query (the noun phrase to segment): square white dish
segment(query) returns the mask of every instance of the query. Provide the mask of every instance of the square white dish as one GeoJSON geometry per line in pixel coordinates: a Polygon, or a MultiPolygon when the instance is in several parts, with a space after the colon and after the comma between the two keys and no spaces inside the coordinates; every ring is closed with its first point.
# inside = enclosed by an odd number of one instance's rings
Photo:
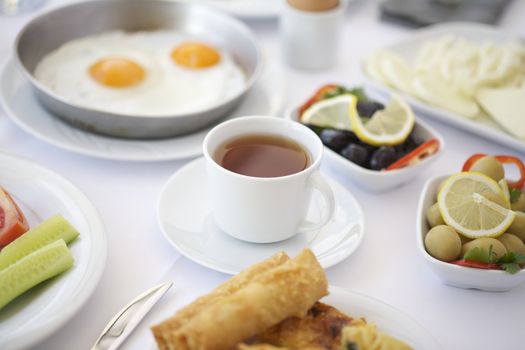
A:
{"type": "MultiPolygon", "coordinates": [[[[430,117],[490,140],[520,151],[525,153],[525,141],[517,138],[508,133],[496,122],[487,116],[476,119],[469,119],[444,109],[436,107],[408,94],[397,91],[391,87],[376,81],[368,75],[362,63],[361,68],[369,86],[382,94],[395,92],[401,94],[412,107],[417,114],[430,117]]],[[[518,34],[507,32],[492,26],[473,23],[458,23],[441,24],[417,30],[411,37],[382,48],[397,54],[412,63],[418,52],[425,42],[444,36],[449,35],[461,37],[478,44],[489,42],[507,42],[513,40],[523,41],[518,34]]]]}
{"type": "MultiPolygon", "coordinates": [[[[329,148],[325,146],[324,161],[326,162],[337,171],[343,174],[357,184],[371,192],[382,192],[396,188],[411,180],[423,171],[442,154],[445,148],[445,142],[442,136],[427,124],[416,118],[416,122],[414,128],[414,135],[418,138],[427,141],[435,137],[439,142],[439,150],[431,156],[424,159],[417,164],[400,169],[389,171],[380,171],[370,170],[353,163],[329,148]]],[[[294,106],[287,110],[285,117],[295,121],[299,121],[298,107],[294,106]]],[[[368,94],[367,90],[368,95],[375,100],[384,103],[388,99],[372,94],[368,94]]]]}
{"type": "Polygon", "coordinates": [[[441,261],[428,254],[424,246],[424,238],[429,229],[426,219],[426,210],[436,202],[436,192],[441,182],[448,178],[447,174],[430,178],[425,184],[420,197],[417,213],[416,232],[417,249],[429,267],[441,280],[444,284],[456,287],[468,289],[476,289],[485,291],[496,292],[507,291],[525,282],[525,269],[523,269],[516,274],[512,275],[504,271],[492,270],[486,270],[460,266],[441,261]]]}

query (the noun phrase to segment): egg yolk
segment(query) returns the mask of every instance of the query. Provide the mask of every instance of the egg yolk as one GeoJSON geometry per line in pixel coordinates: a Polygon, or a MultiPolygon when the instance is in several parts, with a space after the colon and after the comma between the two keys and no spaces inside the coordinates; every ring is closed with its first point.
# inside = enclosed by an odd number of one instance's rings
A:
{"type": "Polygon", "coordinates": [[[133,86],[141,82],[145,76],[145,70],[138,64],[126,58],[114,57],[110,57],[101,59],[89,67],[89,72],[92,78],[102,85],[113,88],[124,88],[133,86]]]}
{"type": "Polygon", "coordinates": [[[212,47],[202,43],[194,42],[188,42],[180,45],[171,51],[171,57],[176,63],[184,67],[192,69],[199,69],[208,68],[217,64],[221,58],[219,52],[212,47]]]}

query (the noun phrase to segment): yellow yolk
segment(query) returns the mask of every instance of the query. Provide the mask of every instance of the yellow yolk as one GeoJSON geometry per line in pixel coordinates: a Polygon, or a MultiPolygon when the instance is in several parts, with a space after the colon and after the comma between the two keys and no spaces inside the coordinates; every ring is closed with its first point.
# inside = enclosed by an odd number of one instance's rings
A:
{"type": "Polygon", "coordinates": [[[115,57],[110,57],[101,59],[89,67],[89,72],[92,78],[102,85],[113,88],[124,88],[133,86],[139,83],[144,79],[145,73],[144,69],[138,64],[125,58],[115,57]]]}
{"type": "Polygon", "coordinates": [[[220,61],[221,57],[217,50],[205,44],[196,42],[188,42],[184,43],[172,50],[171,57],[176,63],[184,67],[192,69],[199,69],[208,68],[216,64],[220,61]]]}

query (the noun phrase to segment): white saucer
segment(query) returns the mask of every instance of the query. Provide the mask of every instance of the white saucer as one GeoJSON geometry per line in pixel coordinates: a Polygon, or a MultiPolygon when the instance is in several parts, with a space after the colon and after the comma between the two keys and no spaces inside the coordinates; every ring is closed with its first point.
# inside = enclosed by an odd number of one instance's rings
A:
{"type": "MultiPolygon", "coordinates": [[[[298,235],[285,241],[268,244],[250,243],[238,240],[224,233],[215,225],[210,212],[204,159],[200,158],[189,163],[174,174],[163,188],[159,197],[157,212],[158,222],[165,237],[181,254],[194,261],[211,269],[230,274],[236,274],[248,266],[260,261],[281,250],[294,256],[305,247],[311,248],[324,268],[335,265],[353,253],[361,243],[364,233],[364,219],[362,211],[352,194],[334,180],[327,179],[335,194],[336,208],[334,216],[327,226],[320,230],[298,235]]],[[[323,211],[324,202],[319,194],[314,193],[314,197],[306,219],[316,222],[323,211]]]]}
{"type": "MultiPolygon", "coordinates": [[[[6,64],[0,77],[0,100],[9,117],[19,126],[33,136],[57,147],[81,154],[99,158],[132,161],[158,161],[182,159],[199,156],[202,152],[201,147],[204,137],[213,126],[199,132],[179,137],[157,140],[130,140],[113,138],[92,133],[71,126],[48,112],[40,105],[34,96],[30,85],[11,59],[6,64]]],[[[237,109],[227,119],[248,115],[277,115],[281,109],[284,92],[284,84],[280,65],[267,63],[264,72],[237,109]]]]}

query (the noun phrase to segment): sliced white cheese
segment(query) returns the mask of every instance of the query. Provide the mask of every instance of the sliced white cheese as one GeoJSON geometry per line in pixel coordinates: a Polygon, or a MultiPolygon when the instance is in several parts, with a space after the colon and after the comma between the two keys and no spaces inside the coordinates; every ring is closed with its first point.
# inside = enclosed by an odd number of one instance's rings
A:
{"type": "Polygon", "coordinates": [[[403,58],[393,53],[389,53],[384,55],[379,58],[379,62],[382,73],[392,86],[401,91],[409,94],[413,94],[412,81],[414,73],[403,58]]]}
{"type": "Polygon", "coordinates": [[[383,84],[390,85],[390,83],[385,77],[383,73],[380,65],[380,61],[385,51],[383,50],[378,50],[372,54],[366,59],[365,64],[365,69],[368,75],[378,82],[383,84]]]}
{"type": "Polygon", "coordinates": [[[413,89],[417,97],[431,104],[469,118],[475,118],[479,112],[479,105],[473,100],[463,96],[453,91],[453,89],[444,82],[442,80],[437,74],[427,72],[417,74],[413,80],[413,89]]]}
{"type": "Polygon", "coordinates": [[[525,88],[509,88],[487,89],[489,88],[480,90],[477,94],[476,97],[480,104],[487,113],[506,130],[513,135],[521,139],[525,140],[525,114],[522,112],[525,111],[525,88]]]}

